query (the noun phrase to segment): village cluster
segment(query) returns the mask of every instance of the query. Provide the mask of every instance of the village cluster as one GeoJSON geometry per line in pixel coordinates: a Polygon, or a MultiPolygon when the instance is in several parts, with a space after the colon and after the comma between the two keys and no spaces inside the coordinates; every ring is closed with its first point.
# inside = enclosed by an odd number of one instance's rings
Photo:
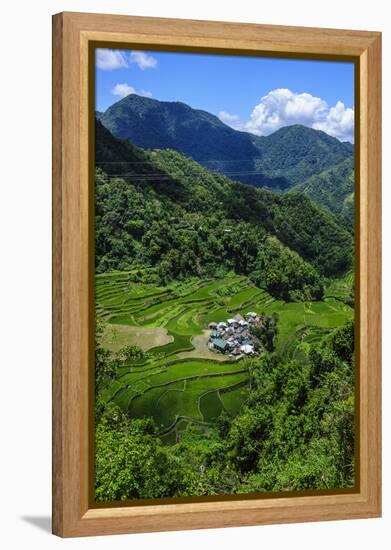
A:
{"type": "Polygon", "coordinates": [[[245,355],[255,355],[262,347],[258,339],[254,334],[253,327],[261,327],[263,323],[263,315],[258,316],[255,312],[248,312],[245,317],[238,314],[231,318],[219,323],[212,322],[208,325],[211,330],[208,345],[209,349],[223,353],[238,359],[245,355]]]}

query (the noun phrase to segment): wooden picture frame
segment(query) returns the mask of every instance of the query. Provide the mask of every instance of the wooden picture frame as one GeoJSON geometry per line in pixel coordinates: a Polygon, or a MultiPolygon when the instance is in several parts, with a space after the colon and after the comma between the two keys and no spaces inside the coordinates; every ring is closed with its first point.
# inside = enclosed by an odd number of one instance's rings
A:
{"type": "Polygon", "coordinates": [[[53,16],[53,533],[63,537],[254,525],[295,522],[378,517],[381,513],[381,356],[381,247],[381,34],[376,32],[290,27],[76,13],[63,13],[53,16]],[[328,494],[269,495],[265,497],[132,506],[96,507],[92,505],[89,483],[91,425],[93,392],[89,368],[93,353],[93,336],[90,329],[93,317],[91,306],[93,259],[89,251],[92,245],[91,177],[89,173],[90,123],[88,112],[90,44],[104,42],[179,51],[232,52],[254,55],[270,52],[282,57],[322,58],[343,56],[354,61],[357,67],[356,94],[358,101],[358,184],[359,226],[357,264],[359,295],[357,332],[360,344],[357,353],[360,382],[356,393],[359,430],[357,445],[359,464],[358,487],[352,492],[328,494]]]}

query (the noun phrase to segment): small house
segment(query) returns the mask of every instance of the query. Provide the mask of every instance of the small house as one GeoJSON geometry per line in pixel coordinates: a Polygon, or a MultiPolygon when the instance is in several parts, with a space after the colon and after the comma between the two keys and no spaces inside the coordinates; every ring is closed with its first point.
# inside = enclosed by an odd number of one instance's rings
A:
{"type": "Polygon", "coordinates": [[[241,345],[251,345],[251,346],[253,345],[252,340],[248,339],[243,339],[241,343],[243,344],[241,345]]]}
{"type": "Polygon", "coordinates": [[[253,319],[257,317],[257,314],[254,312],[249,312],[246,314],[246,318],[248,319],[253,318],[253,319]]]}
{"type": "Polygon", "coordinates": [[[244,319],[240,314],[236,314],[238,315],[235,315],[234,320],[235,321],[238,323],[241,321],[244,321],[244,319]]]}
{"type": "Polygon", "coordinates": [[[249,355],[253,354],[254,352],[254,348],[253,346],[248,344],[243,344],[245,345],[241,345],[240,349],[244,354],[249,355]]]}
{"type": "Polygon", "coordinates": [[[226,341],[220,338],[216,338],[218,339],[213,340],[213,344],[215,349],[224,353],[226,350],[228,346],[226,341]]]}

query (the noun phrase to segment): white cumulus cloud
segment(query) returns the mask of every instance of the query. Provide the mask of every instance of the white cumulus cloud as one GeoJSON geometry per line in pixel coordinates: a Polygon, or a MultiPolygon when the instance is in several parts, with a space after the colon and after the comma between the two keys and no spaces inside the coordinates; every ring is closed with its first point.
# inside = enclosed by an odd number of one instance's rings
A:
{"type": "Polygon", "coordinates": [[[330,107],[325,100],[307,93],[297,93],[285,88],[279,88],[271,91],[262,98],[252,111],[249,121],[242,126],[243,130],[259,135],[267,135],[284,126],[295,124],[301,124],[316,129],[322,130],[342,141],[354,142],[354,109],[348,108],[339,100],[335,106],[330,107]]]}
{"type": "Polygon", "coordinates": [[[144,90],[141,90],[139,93],[139,95],[141,95],[145,97],[152,98],[153,96],[152,92],[144,90]]]}
{"type": "Polygon", "coordinates": [[[122,68],[128,68],[130,63],[136,64],[140,69],[144,70],[150,68],[156,68],[158,64],[157,60],[153,56],[141,51],[132,51],[129,53],[120,50],[116,50],[105,48],[96,50],[96,65],[99,69],[106,70],[110,70],[122,68]]]}
{"type": "Polygon", "coordinates": [[[132,51],[129,56],[131,62],[137,64],[138,67],[143,70],[149,68],[156,68],[158,63],[156,59],[152,56],[142,51],[132,51]]]}
{"type": "Polygon", "coordinates": [[[99,69],[106,70],[111,70],[120,68],[124,68],[128,67],[128,63],[124,54],[124,53],[119,50],[103,49],[96,49],[96,65],[99,69]]]}
{"type": "Polygon", "coordinates": [[[218,117],[221,121],[234,128],[238,128],[240,121],[240,116],[236,114],[232,114],[226,111],[223,110],[218,113],[218,117]]]}
{"type": "Polygon", "coordinates": [[[137,94],[146,97],[152,97],[152,93],[144,90],[138,91],[132,86],[127,83],[118,83],[112,88],[111,93],[116,96],[123,98],[131,94],[137,94]]]}
{"type": "Polygon", "coordinates": [[[349,141],[353,143],[354,139],[354,110],[350,108],[346,108],[343,102],[338,101],[336,105],[329,109],[325,120],[318,122],[313,125],[313,128],[321,130],[343,141],[349,141]]]}
{"type": "Polygon", "coordinates": [[[112,94],[116,96],[125,97],[130,94],[135,94],[136,92],[135,88],[126,83],[119,83],[114,86],[112,90],[112,94]]]}

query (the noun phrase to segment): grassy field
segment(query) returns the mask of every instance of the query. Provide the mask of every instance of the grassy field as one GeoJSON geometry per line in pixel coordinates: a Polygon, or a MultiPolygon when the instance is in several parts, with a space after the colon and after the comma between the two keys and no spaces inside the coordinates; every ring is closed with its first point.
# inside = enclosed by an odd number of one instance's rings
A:
{"type": "Polygon", "coordinates": [[[146,358],[136,361],[128,361],[122,369],[118,378],[110,382],[102,392],[103,399],[113,401],[134,418],[153,417],[166,444],[174,443],[191,422],[208,427],[224,410],[234,417],[245,402],[249,380],[247,363],[242,360],[230,362],[226,356],[216,355],[206,348],[208,322],[225,320],[237,313],[243,314],[252,311],[278,314],[277,352],[285,358],[305,359],[309,344],[318,341],[331,330],[341,325],[353,317],[353,309],[344,302],[352,282],[351,274],[340,280],[330,282],[324,300],[320,302],[288,303],[276,300],[263,290],[256,287],[245,277],[234,275],[218,279],[202,280],[196,279],[173,283],[165,287],[134,282],[132,273],[120,272],[96,276],[96,305],[97,317],[106,323],[101,344],[112,352],[127,344],[136,344],[147,351],[146,358]]]}
{"type": "Polygon", "coordinates": [[[101,340],[102,346],[112,352],[116,352],[128,345],[137,345],[146,350],[173,342],[173,337],[169,335],[166,329],[162,327],[155,327],[151,328],[145,327],[114,324],[107,323],[104,327],[104,329],[101,340]]]}

